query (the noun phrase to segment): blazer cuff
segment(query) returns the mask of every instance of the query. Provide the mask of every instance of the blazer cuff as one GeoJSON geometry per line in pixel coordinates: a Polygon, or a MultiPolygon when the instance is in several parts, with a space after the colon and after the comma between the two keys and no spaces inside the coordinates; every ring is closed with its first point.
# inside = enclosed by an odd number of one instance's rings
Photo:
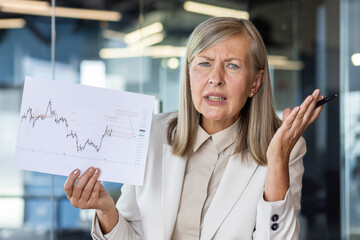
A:
{"type": "Polygon", "coordinates": [[[284,200],[277,201],[273,202],[268,202],[264,200],[264,190],[261,198],[257,207],[256,228],[256,235],[260,239],[297,239],[299,228],[294,208],[294,202],[292,194],[289,188],[286,194],[284,200]]]}
{"type": "MultiPolygon", "coordinates": [[[[92,235],[93,239],[100,240],[107,240],[111,239],[111,238],[117,230],[119,226],[120,218],[119,216],[119,220],[113,229],[109,233],[105,234],[102,233],[99,222],[96,212],[95,212],[93,220],[91,235],[92,235]]],[[[118,215],[119,215],[118,211],[116,208],[118,215]]]]}

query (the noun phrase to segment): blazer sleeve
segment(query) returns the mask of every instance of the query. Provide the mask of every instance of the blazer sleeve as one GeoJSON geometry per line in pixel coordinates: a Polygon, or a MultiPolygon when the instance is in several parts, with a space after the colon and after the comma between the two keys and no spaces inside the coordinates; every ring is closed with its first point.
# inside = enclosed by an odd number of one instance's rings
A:
{"type": "Polygon", "coordinates": [[[91,234],[93,239],[98,240],[137,240],[144,239],[141,222],[141,218],[139,209],[137,204],[136,197],[136,191],[135,186],[131,185],[126,185],[124,184],[122,188],[122,193],[116,205],[119,217],[118,223],[114,228],[109,234],[103,235],[100,229],[98,220],[96,214],[94,218],[91,234]]]}
{"type": "Polygon", "coordinates": [[[291,153],[289,166],[290,180],[290,187],[287,192],[284,200],[273,202],[266,202],[263,197],[263,194],[258,204],[257,209],[256,224],[253,236],[253,240],[264,240],[268,239],[275,240],[281,240],[286,239],[297,240],[299,236],[300,226],[297,217],[301,207],[300,203],[301,197],[302,182],[303,172],[304,174],[303,157],[306,152],[306,146],[304,138],[302,136],[294,147],[291,153]]]}

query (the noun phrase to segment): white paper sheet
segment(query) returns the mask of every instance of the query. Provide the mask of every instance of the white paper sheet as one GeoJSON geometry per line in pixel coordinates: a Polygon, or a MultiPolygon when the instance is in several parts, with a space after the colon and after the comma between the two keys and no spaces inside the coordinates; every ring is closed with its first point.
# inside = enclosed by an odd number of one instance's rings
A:
{"type": "Polygon", "coordinates": [[[17,167],[28,170],[68,176],[71,171],[77,168],[83,173],[88,167],[93,166],[101,169],[100,180],[139,185],[143,184],[145,166],[154,102],[154,97],[146,95],[92,87],[69,83],[26,77],[20,114],[19,128],[14,162],[17,167]]]}

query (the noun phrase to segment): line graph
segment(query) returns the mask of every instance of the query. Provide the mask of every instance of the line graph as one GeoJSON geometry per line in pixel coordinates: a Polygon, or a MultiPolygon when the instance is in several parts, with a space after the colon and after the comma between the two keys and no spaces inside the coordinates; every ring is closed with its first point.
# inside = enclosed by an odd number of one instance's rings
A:
{"type": "MultiPolygon", "coordinates": [[[[28,107],[27,111],[21,115],[21,122],[28,120],[28,123],[31,124],[32,128],[35,128],[36,122],[40,120],[41,121],[47,120],[49,119],[53,119],[54,123],[58,125],[62,124],[66,127],[66,132],[65,136],[68,138],[75,139],[76,147],[77,152],[83,152],[87,146],[92,147],[98,152],[100,151],[103,141],[105,137],[116,137],[131,138],[131,134],[115,131],[108,125],[106,125],[105,129],[98,142],[98,143],[91,139],[87,138],[83,144],[79,143],[79,137],[77,132],[69,128],[68,120],[62,116],[58,116],[57,111],[53,110],[51,98],[48,102],[45,112],[41,114],[34,112],[33,107],[28,107]]],[[[134,135],[134,131],[132,125],[130,115],[136,117],[137,115],[136,113],[128,112],[121,112],[121,111],[117,114],[125,114],[129,116],[129,120],[131,127],[132,132],[134,135]]],[[[119,117],[105,116],[111,119],[115,119],[119,117]]]]}
{"type": "Polygon", "coordinates": [[[91,87],[74,84],[31,78],[27,78],[25,82],[22,104],[20,114],[18,138],[15,156],[15,165],[23,169],[63,175],[68,175],[74,168],[85,169],[90,166],[100,167],[102,171],[101,180],[132,183],[141,185],[145,166],[152,114],[152,110],[154,98],[152,96],[91,87]]]}

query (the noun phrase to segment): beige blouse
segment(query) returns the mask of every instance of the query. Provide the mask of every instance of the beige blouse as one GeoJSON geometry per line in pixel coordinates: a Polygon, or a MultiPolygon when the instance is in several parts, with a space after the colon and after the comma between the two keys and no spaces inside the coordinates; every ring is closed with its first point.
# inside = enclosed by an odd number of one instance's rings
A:
{"type": "Polygon", "coordinates": [[[177,219],[173,233],[172,240],[179,240],[184,239],[189,240],[196,239],[200,239],[200,234],[204,217],[214,197],[226,166],[236,144],[234,144],[238,130],[238,121],[228,128],[212,135],[207,134],[203,128],[199,127],[196,136],[193,152],[188,158],[186,168],[181,198],[178,212],[177,219]]]}

